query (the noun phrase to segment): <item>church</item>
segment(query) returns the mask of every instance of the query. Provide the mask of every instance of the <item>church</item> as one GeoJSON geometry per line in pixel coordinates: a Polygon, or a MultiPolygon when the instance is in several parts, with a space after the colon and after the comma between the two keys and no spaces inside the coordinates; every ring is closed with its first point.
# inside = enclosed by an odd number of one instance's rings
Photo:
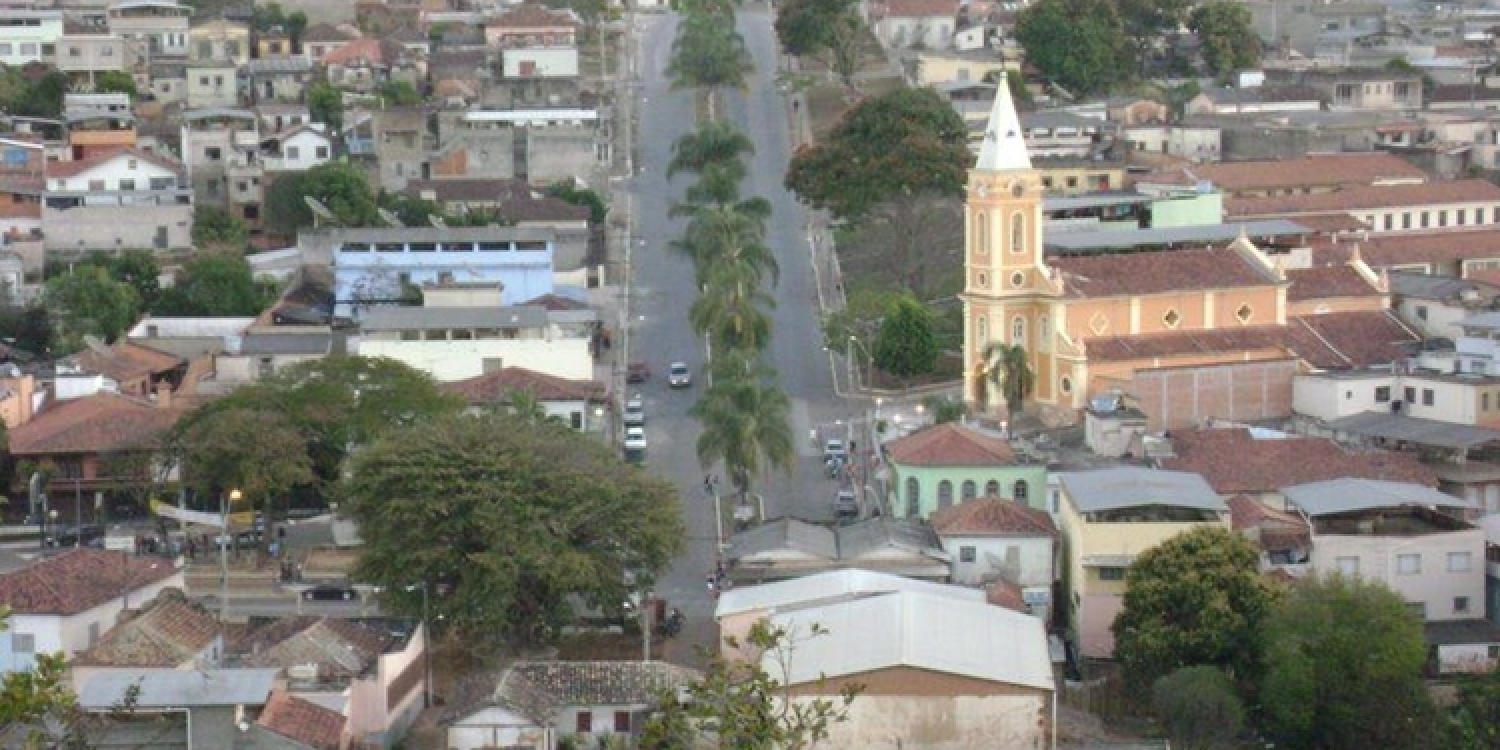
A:
{"type": "Polygon", "coordinates": [[[1005,408],[1002,392],[993,382],[997,346],[1024,348],[1035,383],[1024,408],[1051,424],[1074,423],[1093,397],[1119,393],[1146,414],[1153,430],[1199,424],[1210,418],[1241,420],[1274,419],[1291,415],[1291,380],[1297,373],[1364,368],[1403,359],[1420,337],[1391,312],[1388,280],[1361,259],[1357,246],[1337,265],[1313,266],[1309,254],[1266,253],[1243,235],[1222,247],[1051,257],[1044,254],[1043,184],[1029,157],[1009,88],[1001,84],[966,192],[964,315],[964,398],[976,412],[994,414],[1005,408]]]}

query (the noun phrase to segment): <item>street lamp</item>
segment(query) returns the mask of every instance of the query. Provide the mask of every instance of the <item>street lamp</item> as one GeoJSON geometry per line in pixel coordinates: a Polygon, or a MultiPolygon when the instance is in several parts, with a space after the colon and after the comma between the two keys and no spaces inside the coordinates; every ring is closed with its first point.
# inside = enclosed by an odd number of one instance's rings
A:
{"type": "MultiPolygon", "coordinates": [[[[57,546],[61,547],[57,532],[57,523],[59,515],[57,509],[49,509],[47,512],[48,523],[50,527],[50,532],[53,537],[58,542],[57,546]]],[[[46,543],[45,538],[46,534],[44,531],[44,546],[46,543]]]]}
{"type": "MultiPolygon", "coordinates": [[[[873,357],[869,350],[860,339],[851,334],[848,338],[849,342],[860,351],[864,353],[867,362],[865,384],[866,387],[870,387],[873,383],[873,357]]],[[[853,384],[855,371],[852,353],[848,360],[851,385],[853,384]]]]}
{"type": "Polygon", "coordinates": [[[229,597],[227,558],[228,546],[231,539],[229,525],[229,510],[232,504],[237,502],[243,497],[240,489],[234,489],[226,493],[221,492],[221,531],[218,539],[220,552],[220,575],[219,618],[222,623],[228,619],[229,597]]]}
{"type": "Polygon", "coordinates": [[[428,584],[423,581],[418,583],[408,585],[404,587],[405,591],[410,592],[420,589],[422,596],[422,613],[421,618],[424,637],[424,706],[429,708],[433,705],[432,688],[431,653],[433,646],[434,640],[430,627],[428,614],[429,607],[428,584]]]}

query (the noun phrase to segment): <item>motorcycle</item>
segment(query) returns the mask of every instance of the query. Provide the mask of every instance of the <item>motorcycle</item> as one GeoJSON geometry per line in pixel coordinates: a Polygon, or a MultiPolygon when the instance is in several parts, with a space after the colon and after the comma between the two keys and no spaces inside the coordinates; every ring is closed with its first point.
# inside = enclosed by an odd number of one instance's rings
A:
{"type": "Polygon", "coordinates": [[[684,622],[684,615],[680,610],[674,607],[670,611],[664,622],[660,625],[659,629],[661,634],[666,637],[675,637],[680,633],[684,622]]]}

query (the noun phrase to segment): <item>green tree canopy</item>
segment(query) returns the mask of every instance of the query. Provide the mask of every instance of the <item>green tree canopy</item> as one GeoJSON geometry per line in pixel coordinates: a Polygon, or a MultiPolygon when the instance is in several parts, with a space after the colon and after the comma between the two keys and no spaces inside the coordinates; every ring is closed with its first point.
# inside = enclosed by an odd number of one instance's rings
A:
{"type": "Polygon", "coordinates": [[[875,365],[885,372],[902,378],[933,372],[940,351],[933,329],[932,315],[929,310],[908,293],[893,300],[879,329],[872,352],[875,365]]]}
{"type": "Polygon", "coordinates": [[[114,341],[133,325],[140,313],[140,299],[129,283],[115,280],[104,268],[85,264],[77,267],[70,273],[53,278],[45,284],[42,303],[54,314],[54,326],[57,336],[53,349],[55,354],[74,352],[83,347],[85,336],[96,336],[107,341],[114,341]]]}
{"type": "Polygon", "coordinates": [[[137,88],[134,78],[128,73],[117,71],[102,71],[95,74],[94,89],[96,93],[124,93],[134,98],[137,94],[137,88]]]}
{"type": "Polygon", "coordinates": [[[1125,671],[1128,682],[1143,690],[1181,667],[1205,665],[1223,668],[1240,680],[1253,679],[1259,664],[1259,629],[1272,604],[1272,594],[1259,570],[1259,553],[1245,537],[1221,527],[1199,527],[1177,536],[1141,554],[1128,569],[1123,607],[1111,627],[1116,639],[1115,654],[1125,671]]]}
{"type": "Polygon", "coordinates": [[[589,222],[594,225],[602,225],[606,219],[608,211],[608,207],[602,196],[595,190],[581,186],[575,180],[561,180],[550,185],[544,190],[545,194],[573,205],[586,207],[590,209],[590,215],[589,222]]]}
{"type": "Polygon", "coordinates": [[[410,82],[402,80],[391,80],[380,85],[379,95],[388,105],[401,107],[418,105],[423,101],[420,93],[410,82]]]}
{"type": "Polygon", "coordinates": [[[343,96],[341,91],[327,82],[317,82],[308,88],[307,97],[310,116],[313,122],[326,123],[335,133],[343,127],[343,96]]]}
{"type": "Polygon", "coordinates": [[[1024,8],[1017,17],[1015,34],[1027,53],[1027,58],[1043,75],[1075,96],[1101,93],[1129,77],[1131,70],[1131,51],[1116,5],[1109,0],[1040,0],[1024,8]]]}
{"type": "Polygon", "coordinates": [[[862,59],[861,45],[865,38],[865,27],[857,8],[858,4],[852,0],[786,0],[779,4],[774,27],[784,52],[790,55],[820,59],[838,75],[846,87],[852,87],[862,59]]]}
{"type": "Polygon", "coordinates": [[[741,351],[721,351],[715,353],[712,363],[712,384],[688,412],[703,425],[695,447],[700,464],[706,469],[722,461],[732,485],[742,499],[748,496],[753,475],[765,470],[790,468],[796,457],[789,419],[790,402],[784,392],[774,386],[772,370],[755,361],[753,354],[741,351]]]}
{"type": "Polygon", "coordinates": [[[6,306],[0,307],[0,341],[26,352],[43,355],[50,350],[55,336],[49,311],[39,303],[25,307],[6,306]]]}
{"type": "Polygon", "coordinates": [[[314,225],[314,216],[303,198],[311,197],[321,201],[333,214],[340,225],[348,227],[382,226],[375,196],[363,172],[353,165],[339,162],[328,162],[304,171],[281,175],[273,183],[267,197],[266,223],[269,230],[285,236],[294,236],[298,229],[314,225]]]}
{"type": "Polygon", "coordinates": [[[421,613],[421,584],[428,587],[432,616],[482,638],[531,642],[572,619],[571,595],[611,612],[627,597],[626,574],[647,585],[681,547],[683,536],[675,488],[622,462],[606,444],[556,423],[518,419],[502,413],[479,416],[451,415],[387,434],[356,455],[342,492],[349,514],[359,523],[363,542],[355,576],[384,588],[381,605],[408,617],[421,613]]]}
{"type": "Polygon", "coordinates": [[[995,343],[990,345],[986,352],[988,378],[985,387],[997,386],[1011,414],[1021,413],[1026,398],[1032,394],[1036,380],[1036,373],[1031,367],[1027,350],[1020,344],[995,343]]]}
{"type": "Polygon", "coordinates": [[[1202,58],[1209,71],[1217,77],[1226,77],[1237,71],[1253,67],[1259,63],[1261,48],[1260,38],[1254,29],[1250,12],[1247,6],[1235,0],[1211,0],[1192,10],[1188,25],[1199,39],[1202,58]]]}
{"type": "Polygon", "coordinates": [[[1119,0],[1119,14],[1125,34],[1132,41],[1140,62],[1143,67],[1155,40],[1166,34],[1171,34],[1186,22],[1194,0],[1119,0]]]}
{"type": "Polygon", "coordinates": [[[742,177],[744,172],[742,157],[754,152],[753,142],[732,123],[716,122],[705,122],[699,124],[696,130],[680,137],[674,144],[672,158],[668,166],[667,173],[669,177],[683,171],[699,173],[712,166],[738,166],[736,177],[742,177]]]}
{"type": "Polygon", "coordinates": [[[248,238],[248,230],[244,222],[237,218],[221,207],[200,203],[194,209],[192,233],[192,240],[195,246],[218,244],[244,247],[248,238]]]}
{"type": "Polygon", "coordinates": [[[1431,726],[1432,708],[1421,678],[1427,652],[1422,619],[1411,612],[1401,596],[1376,580],[1335,576],[1301,579],[1272,609],[1263,627],[1265,673],[1260,692],[1264,729],[1282,746],[1298,748],[1344,748],[1379,747],[1394,750],[1415,750],[1432,746],[1431,726]]]}
{"type": "Polygon", "coordinates": [[[803,201],[845,219],[857,218],[881,201],[902,199],[926,191],[949,195],[961,195],[972,159],[967,145],[968,129],[956,111],[931,88],[902,88],[860,101],[817,145],[799,150],[792,159],[785,180],[786,187],[796,192],[803,201]]]}
{"type": "Polygon", "coordinates": [[[1233,681],[1220,669],[1210,666],[1193,666],[1179,669],[1159,679],[1152,688],[1152,702],[1157,716],[1166,728],[1174,748],[1181,750],[1220,750],[1234,747],[1244,727],[1245,713],[1233,681]]]}
{"type": "Polygon", "coordinates": [[[311,484],[315,480],[305,439],[284,413],[238,408],[216,410],[191,423],[174,442],[174,450],[180,461],[186,481],[206,495],[238,489],[249,504],[259,503],[267,519],[277,519],[278,500],[294,487],[311,484]]]}
{"type": "Polygon", "coordinates": [[[275,300],[277,289],[273,286],[260,283],[255,280],[250,265],[242,255],[231,252],[215,252],[196,255],[185,264],[182,279],[170,289],[163,290],[158,310],[163,315],[195,317],[199,316],[216,317],[251,316],[258,315],[275,300]]]}
{"type": "Polygon", "coordinates": [[[1447,750],[1495,750],[1500,747],[1500,671],[1481,675],[1468,676],[1459,681],[1457,699],[1445,712],[1445,729],[1446,735],[1440,745],[1447,750]]]}
{"type": "Polygon", "coordinates": [[[746,76],[754,69],[743,37],[736,31],[733,14],[705,13],[692,13],[680,22],[666,73],[673,81],[673,88],[697,88],[712,91],[723,88],[744,88],[746,76]]]}

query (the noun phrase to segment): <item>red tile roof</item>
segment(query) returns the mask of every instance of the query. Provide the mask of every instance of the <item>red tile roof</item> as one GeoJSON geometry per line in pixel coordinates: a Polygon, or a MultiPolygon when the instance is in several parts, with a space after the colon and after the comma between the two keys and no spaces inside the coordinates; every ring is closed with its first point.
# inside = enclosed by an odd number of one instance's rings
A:
{"type": "Polygon", "coordinates": [[[129,342],[122,342],[105,348],[87,349],[69,358],[75,364],[86,373],[103,375],[119,382],[127,382],[138,378],[165,373],[185,364],[182,358],[145,346],[129,342]]]}
{"type": "Polygon", "coordinates": [[[1350,265],[1341,264],[1286,271],[1287,279],[1292,282],[1287,292],[1287,300],[1292,301],[1319,299],[1376,296],[1385,296],[1379,289],[1350,265]]]}
{"type": "MultiPolygon", "coordinates": [[[[1197,180],[1208,180],[1225,193],[1246,191],[1308,187],[1369,185],[1381,180],[1426,180],[1426,175],[1421,169],[1401,158],[1384,152],[1310,155],[1295,159],[1220,163],[1195,165],[1190,170],[1190,176],[1198,179],[1183,184],[1195,184],[1197,180]]],[[[1139,181],[1156,183],[1158,175],[1145,175],[1139,181]]]]}
{"type": "Polygon", "coordinates": [[[562,28],[577,29],[577,24],[565,14],[554,12],[536,3],[527,3],[518,6],[492,19],[485,26],[489,28],[501,28],[511,30],[562,28]]]}
{"type": "Polygon", "coordinates": [[[1225,216],[1237,218],[1294,216],[1356,210],[1430,206],[1478,202],[1491,203],[1500,201],[1500,186],[1483,179],[1466,179],[1446,182],[1356,187],[1322,194],[1225,199],[1225,216]]]}
{"type": "Polygon", "coordinates": [[[985,587],[987,604],[1029,614],[1031,609],[1025,604],[1024,597],[1021,587],[1017,584],[1004,579],[999,579],[985,587]]]}
{"type": "Polygon", "coordinates": [[[352,40],[327,54],[319,61],[325,66],[336,65],[349,66],[353,64],[364,63],[379,66],[391,66],[405,54],[405,48],[393,41],[382,38],[370,37],[352,40]]]}
{"type": "Polygon", "coordinates": [[[220,631],[220,625],[214,617],[181,595],[164,592],[149,606],[131,618],[110,629],[95,646],[74,658],[74,664],[100,666],[174,668],[185,664],[208,648],[220,631]]]}
{"type": "Polygon", "coordinates": [[[1274,286],[1280,283],[1266,269],[1235,250],[1227,248],[1218,248],[1148,252],[1053,258],[1047,262],[1062,274],[1068,296],[1076,298],[1095,298],[1166,293],[1210,289],[1274,286]]]}
{"type": "Polygon", "coordinates": [[[107,163],[117,158],[126,157],[137,159],[182,174],[183,166],[178,162],[138,148],[124,147],[102,152],[86,159],[63,162],[47,162],[46,173],[47,178],[70,178],[107,163]]]}
{"type": "Polygon", "coordinates": [[[1389,310],[1343,312],[1303,316],[1289,319],[1287,344],[1291,352],[1312,366],[1321,369],[1337,369],[1360,368],[1387,364],[1410,356],[1412,346],[1421,340],[1420,336],[1404,324],[1389,310]]]}
{"type": "Polygon", "coordinates": [[[440,384],[442,391],[462,397],[471,405],[483,405],[506,401],[511,393],[518,391],[527,392],[540,401],[597,401],[605,398],[606,390],[603,384],[592,381],[570,380],[518,367],[506,367],[499,370],[464,380],[440,384]]]}
{"type": "Polygon", "coordinates": [[[587,304],[553,293],[548,293],[522,303],[525,306],[538,306],[552,312],[583,310],[590,309],[587,304]]]}
{"type": "Polygon", "coordinates": [[[1283,487],[1344,477],[1387,480],[1437,487],[1437,475],[1410,455],[1390,452],[1348,452],[1332,440],[1309,437],[1292,437],[1281,439],[1256,439],[1246,428],[1211,428],[1173,431],[1171,438],[1176,457],[1162,460],[1162,468],[1201,474],[1219,495],[1278,492],[1283,487]]]}
{"type": "Polygon", "coordinates": [[[957,15],[959,7],[959,0],[888,0],[877,5],[875,13],[880,17],[901,17],[905,18],[938,17],[952,18],[957,15]]]}
{"type": "Polygon", "coordinates": [[[1014,464],[1016,458],[1008,442],[999,438],[989,436],[955,422],[949,422],[929,427],[907,436],[885,443],[891,462],[912,466],[943,467],[985,467],[1014,464]]]}
{"type": "Polygon", "coordinates": [[[1083,345],[1090,361],[1124,361],[1204,354],[1228,353],[1282,348],[1287,329],[1283,326],[1267,325],[1209,331],[1187,331],[1094,338],[1087,339],[1083,345]]]}
{"type": "Polygon", "coordinates": [[[261,712],[258,723],[263,728],[317,750],[339,750],[347,721],[344,715],[290,694],[284,690],[275,690],[261,712]]]}
{"type": "Polygon", "coordinates": [[[10,431],[10,453],[20,456],[41,456],[59,454],[87,454],[149,446],[150,442],[175,424],[185,411],[179,406],[161,407],[153,403],[109,392],[103,392],[91,396],[60,402],[48,407],[29,422],[10,431]]]}
{"type": "Polygon", "coordinates": [[[119,552],[83,548],[70,550],[40,560],[20,569],[0,575],[0,606],[8,607],[16,615],[75,615],[120,597],[124,591],[137,589],[164,580],[177,572],[172,563],[162,558],[138,557],[119,552]]]}
{"type": "MultiPolygon", "coordinates": [[[[1377,268],[1409,264],[1437,264],[1461,260],[1500,258],[1500,229],[1451,231],[1423,234],[1386,235],[1362,239],[1357,242],[1361,255],[1367,264],[1377,268]]],[[[1313,246],[1315,261],[1325,263],[1341,263],[1347,260],[1355,243],[1346,240],[1339,244],[1323,244],[1313,246]]]]}
{"type": "Polygon", "coordinates": [[[930,517],[929,525],[940,535],[961,536],[1005,536],[1024,535],[1057,537],[1057,529],[1050,516],[1046,512],[1009,500],[991,496],[971,500],[939,510],[930,517]]]}

